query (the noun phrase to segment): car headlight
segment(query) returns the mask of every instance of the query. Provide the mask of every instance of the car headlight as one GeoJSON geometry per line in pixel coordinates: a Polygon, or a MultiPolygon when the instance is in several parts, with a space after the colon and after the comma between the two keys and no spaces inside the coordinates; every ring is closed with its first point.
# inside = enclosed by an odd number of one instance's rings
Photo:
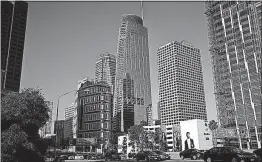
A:
{"type": "Polygon", "coordinates": [[[245,157],[245,155],[239,154],[238,153],[238,157],[243,158],[245,157]]]}

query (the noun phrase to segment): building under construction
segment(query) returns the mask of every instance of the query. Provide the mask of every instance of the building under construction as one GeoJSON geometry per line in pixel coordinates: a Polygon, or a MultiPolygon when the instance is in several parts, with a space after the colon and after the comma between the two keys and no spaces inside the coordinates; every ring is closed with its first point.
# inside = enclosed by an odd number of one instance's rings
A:
{"type": "Polygon", "coordinates": [[[206,4],[206,12],[205,12],[207,20],[209,41],[209,47],[212,61],[214,88],[216,99],[217,114],[219,125],[222,128],[235,129],[238,137],[237,143],[240,148],[249,148],[253,149],[261,147],[261,63],[261,2],[255,1],[207,1],[206,4]]]}

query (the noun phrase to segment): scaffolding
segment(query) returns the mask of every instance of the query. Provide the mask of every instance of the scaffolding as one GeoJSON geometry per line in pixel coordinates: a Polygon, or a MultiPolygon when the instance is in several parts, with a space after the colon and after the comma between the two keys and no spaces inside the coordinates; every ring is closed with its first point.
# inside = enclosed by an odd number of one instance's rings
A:
{"type": "MultiPolygon", "coordinates": [[[[260,46],[260,42],[255,42],[261,38],[253,34],[260,35],[258,31],[253,29],[260,25],[255,19],[260,19],[255,16],[261,12],[261,8],[259,8],[257,2],[250,2],[240,1],[236,2],[232,1],[207,1],[205,4],[206,10],[205,14],[207,19],[209,43],[209,50],[211,55],[213,75],[214,89],[216,99],[217,115],[220,128],[235,129],[237,133],[240,148],[242,148],[242,144],[250,148],[250,147],[254,141],[254,131],[256,136],[257,146],[261,147],[259,143],[259,138],[261,141],[261,124],[257,124],[259,118],[257,114],[261,114],[257,107],[255,107],[252,96],[257,100],[258,95],[250,92],[255,85],[252,81],[257,80],[252,73],[254,79],[250,81],[249,70],[254,66],[248,62],[253,59],[249,56],[253,55],[252,51],[255,51],[254,55],[254,59],[260,60],[261,50],[256,47],[260,46]],[[250,28],[250,32],[254,37],[253,40],[253,44],[249,45],[247,40],[249,32],[245,32],[243,28],[248,29],[250,28]],[[249,28],[245,27],[247,23],[243,24],[245,18],[247,19],[248,16],[248,21],[251,21],[249,28]],[[234,48],[235,45],[236,56],[237,54],[235,61],[232,55],[232,47],[234,48]],[[233,17],[231,12],[237,13],[237,18],[233,17]],[[255,11],[251,14],[246,11],[251,11],[255,11]],[[230,18],[231,21],[223,21],[230,18]],[[233,36],[229,37],[228,35],[233,33],[233,36]],[[237,36],[242,34],[242,37],[237,36]],[[235,30],[239,28],[242,30],[235,30]],[[229,34],[226,32],[231,31],[229,34]],[[232,45],[231,42],[235,42],[232,45]],[[250,57],[247,59],[244,57],[250,57]],[[251,33],[251,28],[253,32],[251,33]],[[241,40],[239,44],[239,39],[241,40]],[[231,50],[226,51],[231,48],[231,50]]],[[[260,68],[260,64],[256,64],[259,77],[258,79],[261,81],[260,68]]]]}
{"type": "Polygon", "coordinates": [[[218,122],[220,128],[225,128],[236,129],[237,134],[239,143],[239,146],[242,150],[241,132],[239,128],[237,117],[237,109],[236,109],[231,88],[231,74],[225,46],[226,40],[224,33],[224,29],[222,25],[221,4],[220,6],[221,2],[217,1],[208,1],[205,3],[206,7],[206,12],[205,12],[207,20],[208,29],[209,45],[209,49],[211,56],[213,74],[214,92],[216,99],[217,114],[218,122]]]}

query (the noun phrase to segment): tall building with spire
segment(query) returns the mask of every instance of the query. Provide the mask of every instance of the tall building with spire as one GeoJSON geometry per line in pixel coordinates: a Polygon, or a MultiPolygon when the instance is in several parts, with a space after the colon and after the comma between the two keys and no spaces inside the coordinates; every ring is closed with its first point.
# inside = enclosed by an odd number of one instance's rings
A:
{"type": "Polygon", "coordinates": [[[96,62],[95,80],[97,82],[101,82],[101,81],[105,82],[110,86],[113,91],[115,82],[116,64],[116,59],[115,55],[113,55],[108,53],[104,53],[102,54],[101,54],[96,62]]]}
{"type": "Polygon", "coordinates": [[[10,91],[19,92],[20,86],[21,76],[23,57],[24,45],[26,29],[27,17],[28,7],[28,3],[23,1],[17,1],[13,2],[7,1],[1,1],[1,89],[10,91]]]}
{"type": "Polygon", "coordinates": [[[208,1],[206,4],[206,14],[208,30],[210,52],[212,60],[213,72],[214,88],[216,96],[216,102],[218,121],[221,128],[230,128],[235,129],[239,138],[239,147],[248,146],[254,148],[261,147],[261,95],[261,28],[261,9],[262,11],[261,1],[208,1]],[[248,145],[246,141],[250,141],[248,145]]]}
{"type": "Polygon", "coordinates": [[[114,100],[114,110],[115,128],[119,131],[127,131],[131,126],[139,124],[142,120],[147,121],[147,107],[151,105],[151,91],[150,70],[149,59],[148,36],[148,32],[147,28],[143,24],[143,20],[138,16],[130,14],[126,14],[122,16],[121,25],[119,29],[118,43],[117,50],[117,57],[116,76],[114,100]]]}

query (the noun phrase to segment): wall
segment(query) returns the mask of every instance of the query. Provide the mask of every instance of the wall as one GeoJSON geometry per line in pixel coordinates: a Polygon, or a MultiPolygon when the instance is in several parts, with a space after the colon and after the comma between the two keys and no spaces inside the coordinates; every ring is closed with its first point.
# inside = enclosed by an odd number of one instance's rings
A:
{"type": "Polygon", "coordinates": [[[186,132],[190,132],[190,136],[194,141],[195,148],[201,150],[205,150],[209,149],[213,147],[212,140],[212,136],[211,132],[208,127],[208,123],[203,120],[194,119],[194,120],[181,121],[180,123],[181,129],[182,148],[183,151],[185,148],[186,132]]]}

